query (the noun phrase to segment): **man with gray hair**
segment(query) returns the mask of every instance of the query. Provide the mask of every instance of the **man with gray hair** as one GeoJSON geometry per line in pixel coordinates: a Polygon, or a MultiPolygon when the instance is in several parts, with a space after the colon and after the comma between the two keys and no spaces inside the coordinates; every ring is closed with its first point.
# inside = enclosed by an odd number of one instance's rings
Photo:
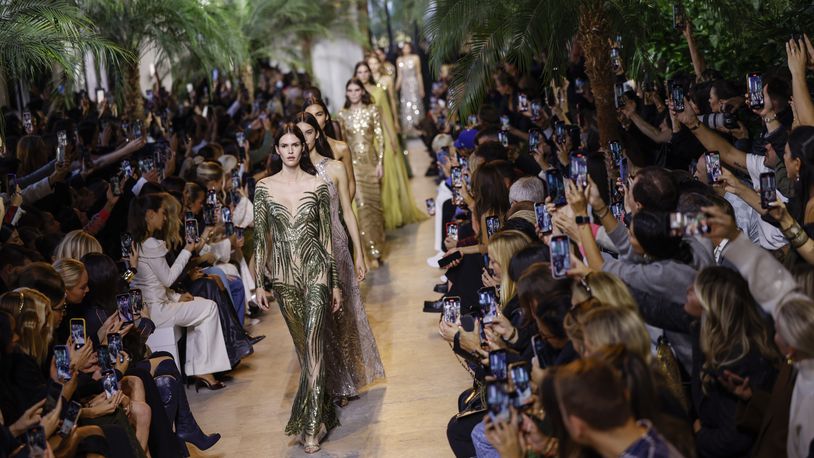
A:
{"type": "Polygon", "coordinates": [[[541,179],[535,176],[526,176],[528,177],[523,177],[514,182],[510,188],[509,195],[510,204],[513,205],[518,202],[526,201],[535,202],[543,202],[546,196],[545,187],[541,179]]]}

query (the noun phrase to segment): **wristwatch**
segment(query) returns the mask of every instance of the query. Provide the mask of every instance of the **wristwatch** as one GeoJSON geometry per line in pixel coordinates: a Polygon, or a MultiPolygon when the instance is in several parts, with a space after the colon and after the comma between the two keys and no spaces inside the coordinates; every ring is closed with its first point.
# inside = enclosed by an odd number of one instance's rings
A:
{"type": "Polygon", "coordinates": [[[591,223],[590,222],[590,216],[585,216],[579,215],[575,217],[575,221],[577,225],[582,225],[591,223]]]}

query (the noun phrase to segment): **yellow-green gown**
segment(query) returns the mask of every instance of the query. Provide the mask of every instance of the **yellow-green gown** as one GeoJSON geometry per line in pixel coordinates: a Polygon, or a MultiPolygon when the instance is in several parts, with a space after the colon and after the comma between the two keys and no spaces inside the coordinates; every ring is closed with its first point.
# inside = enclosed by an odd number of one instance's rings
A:
{"type": "Polygon", "coordinates": [[[416,206],[409,180],[406,166],[400,152],[394,150],[394,145],[399,145],[399,138],[391,138],[395,133],[394,115],[385,91],[379,86],[367,85],[367,89],[380,112],[383,126],[384,142],[383,176],[381,197],[386,230],[393,229],[405,225],[421,221],[427,218],[427,214],[416,206]]]}

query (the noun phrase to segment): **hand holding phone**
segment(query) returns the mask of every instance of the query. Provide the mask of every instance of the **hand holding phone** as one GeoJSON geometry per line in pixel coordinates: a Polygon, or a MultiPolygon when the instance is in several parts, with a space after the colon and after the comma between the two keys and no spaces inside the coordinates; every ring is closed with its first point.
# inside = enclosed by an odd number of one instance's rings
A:
{"type": "Polygon", "coordinates": [[[74,349],[79,349],[86,344],[86,326],[84,318],[71,318],[69,324],[70,330],[74,345],[74,349]]]}
{"type": "Polygon", "coordinates": [[[571,269],[570,246],[570,240],[569,236],[559,235],[551,237],[550,244],[551,268],[553,278],[559,279],[567,277],[567,272],[571,269]]]}

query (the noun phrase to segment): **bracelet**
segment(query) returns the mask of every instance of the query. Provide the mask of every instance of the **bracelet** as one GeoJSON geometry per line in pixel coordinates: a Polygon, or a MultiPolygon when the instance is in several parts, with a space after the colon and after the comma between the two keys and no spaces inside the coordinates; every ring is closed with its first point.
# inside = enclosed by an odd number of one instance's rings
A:
{"type": "Polygon", "coordinates": [[[696,130],[701,126],[701,122],[699,121],[698,120],[694,126],[686,126],[692,131],[696,130]]]}
{"type": "Polygon", "coordinates": [[[780,228],[783,235],[787,240],[795,239],[803,231],[801,227],[797,221],[794,221],[792,225],[785,229],[780,228]]]}
{"type": "Polygon", "coordinates": [[[508,339],[504,338],[502,339],[507,343],[512,341],[513,340],[514,340],[517,335],[517,327],[513,328],[513,332],[512,333],[508,339]]]}
{"type": "Polygon", "coordinates": [[[791,245],[794,249],[797,249],[804,245],[810,239],[805,231],[801,231],[797,236],[789,241],[791,245]]]}
{"type": "Polygon", "coordinates": [[[597,211],[596,212],[597,216],[600,220],[607,216],[610,211],[608,207],[607,206],[602,209],[597,211]],[[604,210],[604,212],[600,214],[601,211],[604,210]]]}

